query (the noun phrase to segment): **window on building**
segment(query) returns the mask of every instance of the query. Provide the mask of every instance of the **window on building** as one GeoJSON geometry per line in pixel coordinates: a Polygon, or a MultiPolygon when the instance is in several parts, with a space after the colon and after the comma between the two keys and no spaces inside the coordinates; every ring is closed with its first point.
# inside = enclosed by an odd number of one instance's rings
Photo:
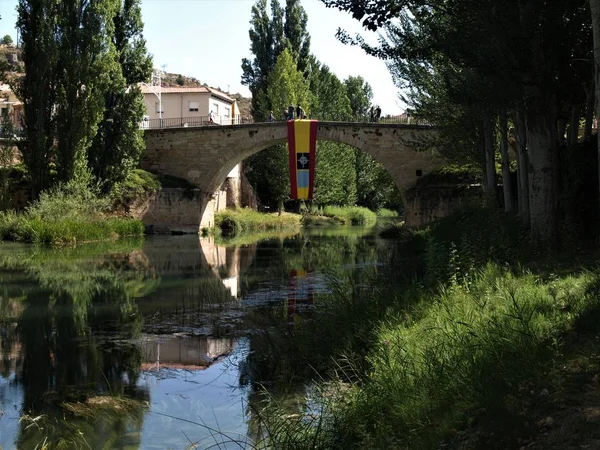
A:
{"type": "Polygon", "coordinates": [[[219,104],[217,103],[213,103],[213,105],[212,110],[214,114],[218,115],[219,113],[219,104]]]}
{"type": "Polygon", "coordinates": [[[158,113],[164,113],[164,107],[161,111],[161,106],[160,102],[156,102],[155,105],[155,112],[158,113]]]}
{"type": "Polygon", "coordinates": [[[231,113],[230,108],[226,108],[228,107],[224,108],[224,116],[228,118],[230,117],[231,113]]]}
{"type": "Polygon", "coordinates": [[[198,112],[199,110],[199,102],[194,102],[190,101],[189,104],[189,111],[192,112],[198,112]]]}

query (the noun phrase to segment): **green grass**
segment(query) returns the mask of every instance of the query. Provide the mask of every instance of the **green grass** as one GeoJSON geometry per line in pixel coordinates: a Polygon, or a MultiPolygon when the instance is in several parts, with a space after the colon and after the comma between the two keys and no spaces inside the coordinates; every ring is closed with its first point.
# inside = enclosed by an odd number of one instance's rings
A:
{"type": "Polygon", "coordinates": [[[343,223],[338,219],[333,217],[329,217],[324,215],[314,214],[305,214],[302,218],[302,226],[324,226],[339,225],[343,223]]]}
{"type": "Polygon", "coordinates": [[[395,218],[399,216],[399,212],[384,208],[380,208],[376,213],[377,217],[384,218],[395,218]]]}
{"type": "Polygon", "coordinates": [[[0,237],[4,240],[20,242],[46,244],[72,244],[104,240],[110,240],[127,236],[140,236],[144,234],[144,226],[142,222],[136,219],[114,218],[107,218],[90,221],[86,221],[70,218],[59,220],[45,220],[23,214],[18,215],[13,213],[0,213],[0,237]]]}
{"type": "MultiPolygon", "coordinates": [[[[512,271],[495,264],[491,264],[472,275],[468,282],[433,290],[421,288],[405,293],[409,298],[397,298],[404,308],[391,307],[374,331],[372,339],[366,338],[366,357],[361,361],[338,355],[338,382],[321,383],[313,399],[321,413],[317,420],[311,415],[284,419],[274,411],[265,412],[264,419],[275,448],[356,449],[368,448],[387,449],[434,449],[452,429],[465,427],[482,407],[491,414],[519,413],[511,409],[524,386],[546,372],[549,366],[560,354],[560,338],[577,323],[600,306],[598,297],[594,293],[600,275],[584,271],[576,274],[544,280],[526,271],[512,271]]],[[[374,313],[372,307],[363,310],[362,322],[369,322],[374,313]]],[[[381,302],[374,298],[368,302],[381,302]]]]}
{"type": "Polygon", "coordinates": [[[377,220],[377,214],[367,208],[361,207],[347,207],[327,206],[322,209],[317,210],[315,216],[323,216],[328,217],[339,223],[347,225],[357,225],[370,226],[375,224],[377,220]]]}
{"type": "Polygon", "coordinates": [[[294,350],[294,361],[288,362],[275,358],[274,367],[283,373],[291,367],[293,376],[308,377],[301,367],[310,365],[319,380],[311,391],[309,406],[290,416],[274,400],[261,414],[262,423],[269,430],[272,447],[286,449],[437,449],[443,439],[459,429],[465,429],[484,412],[491,417],[517,416],[520,412],[523,391],[528,384],[537,381],[561,359],[561,339],[583,325],[597,324],[600,308],[600,270],[590,271],[572,263],[568,271],[546,260],[538,275],[522,268],[535,255],[527,244],[526,234],[517,220],[494,209],[471,205],[423,230],[413,231],[400,227],[396,230],[400,255],[408,247],[420,251],[420,279],[393,289],[385,278],[349,280],[331,286],[333,293],[317,299],[311,320],[296,328],[287,341],[273,340],[294,350]]]}
{"type": "Polygon", "coordinates": [[[273,230],[298,229],[300,225],[301,216],[296,214],[284,213],[282,215],[274,214],[265,214],[249,209],[239,209],[235,210],[226,210],[215,213],[215,227],[220,230],[224,235],[235,235],[244,232],[251,232],[273,230]]]}
{"type": "Polygon", "coordinates": [[[30,205],[23,213],[7,212],[0,213],[0,239],[21,242],[47,244],[70,244],[113,239],[128,236],[141,236],[144,232],[144,225],[140,220],[109,216],[112,201],[110,197],[100,195],[98,190],[83,181],[73,181],[55,187],[42,193],[37,201],[30,205]]]}

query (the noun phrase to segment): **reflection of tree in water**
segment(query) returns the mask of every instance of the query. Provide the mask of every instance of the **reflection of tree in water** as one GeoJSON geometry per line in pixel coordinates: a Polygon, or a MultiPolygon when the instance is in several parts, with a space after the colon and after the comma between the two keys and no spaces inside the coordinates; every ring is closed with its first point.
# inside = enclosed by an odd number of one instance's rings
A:
{"type": "Polygon", "coordinates": [[[389,274],[379,266],[390,256],[388,247],[378,245],[377,239],[360,236],[300,236],[291,240],[265,242],[269,248],[278,247],[278,251],[267,252],[277,257],[266,259],[257,258],[245,280],[249,281],[243,288],[248,291],[255,288],[251,274],[267,271],[283,280],[290,278],[290,298],[252,311],[247,319],[254,324],[247,360],[240,366],[240,383],[252,385],[252,393],[249,398],[250,426],[253,437],[261,436],[261,420],[256,413],[266,405],[265,398],[275,399],[281,414],[299,414],[305,409],[306,383],[314,379],[326,379],[342,354],[353,355],[367,348],[364,342],[368,335],[367,331],[354,325],[361,312],[379,306],[370,301],[374,286],[381,286],[389,274]],[[312,281],[323,284],[323,274],[327,279],[327,293],[320,285],[320,291],[315,294],[314,307],[306,308],[312,301],[311,286],[297,289],[303,282],[302,271],[309,277],[311,269],[320,278],[312,281]],[[294,301],[296,306],[294,316],[290,318],[290,306],[294,301]]]}
{"type": "Polygon", "coordinates": [[[44,429],[25,420],[19,437],[19,447],[26,448],[46,438],[51,445],[64,441],[74,444],[83,438],[89,442],[121,442],[133,432],[139,435],[142,423],[144,403],[149,397],[148,392],[137,387],[141,357],[140,350],[132,340],[140,332],[141,316],[136,312],[135,304],[120,283],[107,283],[104,289],[98,289],[90,297],[77,299],[66,292],[32,292],[27,297],[25,309],[19,321],[19,335],[24,356],[23,370],[19,380],[24,386],[23,411],[31,417],[44,416],[39,420],[44,429]],[[108,339],[111,334],[119,339],[108,339]]]}
{"type": "MultiPolygon", "coordinates": [[[[86,442],[93,448],[122,448],[139,445],[146,402],[150,399],[148,391],[137,386],[140,372],[141,352],[134,340],[140,334],[142,319],[134,299],[141,291],[152,288],[156,277],[125,267],[131,259],[119,254],[108,258],[59,261],[54,267],[46,256],[26,255],[31,258],[16,257],[41,288],[37,287],[28,290],[22,302],[23,310],[18,319],[18,333],[15,337],[21,344],[22,369],[16,371],[16,381],[23,386],[23,417],[17,442],[18,448],[34,448],[46,439],[46,448],[88,448],[86,442]]],[[[7,334],[4,322],[0,322],[1,347],[13,348],[14,343],[7,334]]],[[[2,259],[0,254],[0,265],[18,267],[15,260],[2,259]]]]}

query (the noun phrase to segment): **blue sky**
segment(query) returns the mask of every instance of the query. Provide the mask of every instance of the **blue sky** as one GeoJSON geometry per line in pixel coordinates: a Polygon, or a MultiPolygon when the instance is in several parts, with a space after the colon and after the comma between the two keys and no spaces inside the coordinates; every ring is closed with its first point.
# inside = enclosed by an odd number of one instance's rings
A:
{"type": "MultiPolygon", "coordinates": [[[[251,8],[255,0],[142,0],[142,12],[145,25],[144,31],[149,52],[153,54],[155,67],[165,66],[166,71],[194,77],[212,86],[249,96],[249,90],[240,83],[242,58],[250,56],[248,32],[251,8]]],[[[383,114],[401,114],[403,107],[397,96],[398,90],[394,85],[384,62],[365,54],[362,50],[341,44],[335,37],[336,29],[340,26],[353,34],[362,31],[360,24],[349,15],[334,9],[328,9],[319,0],[301,0],[308,16],[308,29],[311,36],[311,51],[339,77],[343,79],[351,75],[361,75],[371,84],[374,94],[374,102],[381,106],[383,114]]],[[[0,36],[10,34],[16,39],[15,21],[17,0],[0,0],[0,36]]],[[[371,41],[377,38],[372,32],[366,38],[371,41]]]]}

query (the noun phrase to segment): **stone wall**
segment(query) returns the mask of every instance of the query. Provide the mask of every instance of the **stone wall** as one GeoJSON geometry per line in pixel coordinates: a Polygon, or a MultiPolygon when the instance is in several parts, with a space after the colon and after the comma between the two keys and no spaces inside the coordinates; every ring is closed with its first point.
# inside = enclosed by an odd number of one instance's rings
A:
{"type": "Polygon", "coordinates": [[[482,189],[480,185],[441,185],[439,186],[416,187],[405,190],[404,195],[404,206],[405,224],[409,227],[421,227],[441,218],[446,217],[462,205],[471,201],[482,198],[482,189]]]}
{"type": "Polygon", "coordinates": [[[250,208],[255,210],[258,209],[258,202],[257,197],[253,188],[250,184],[245,174],[242,172],[240,180],[241,180],[241,206],[250,208]]]}
{"type": "Polygon", "coordinates": [[[239,177],[235,178],[227,178],[224,184],[226,192],[226,206],[229,208],[236,208],[241,206],[241,181],[239,177]]]}
{"type": "Polygon", "coordinates": [[[216,190],[211,198],[210,198],[204,211],[201,218],[200,225],[200,229],[205,228],[210,228],[214,226],[215,222],[215,213],[219,211],[223,210],[227,208],[228,195],[227,186],[227,182],[225,182],[221,189],[216,190]]]}
{"type": "Polygon", "coordinates": [[[203,195],[199,189],[188,189],[166,188],[148,197],[131,209],[131,214],[144,222],[147,233],[162,234],[198,233],[200,220],[200,213],[203,199],[203,195]]]}

